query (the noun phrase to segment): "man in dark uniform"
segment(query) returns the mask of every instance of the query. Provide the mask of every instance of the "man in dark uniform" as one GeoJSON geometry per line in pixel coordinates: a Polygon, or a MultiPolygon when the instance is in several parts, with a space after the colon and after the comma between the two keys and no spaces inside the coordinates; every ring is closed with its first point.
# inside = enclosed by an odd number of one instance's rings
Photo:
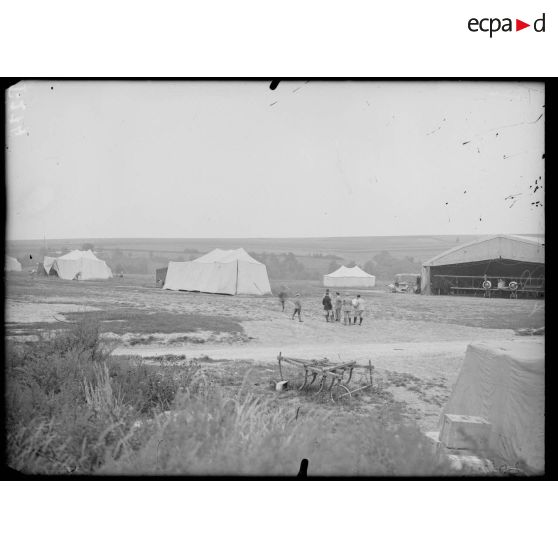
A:
{"type": "Polygon", "coordinates": [[[332,316],[332,321],[334,321],[334,319],[332,309],[332,302],[329,294],[329,290],[326,290],[326,293],[322,301],[325,317],[327,322],[329,322],[330,312],[332,316]]]}

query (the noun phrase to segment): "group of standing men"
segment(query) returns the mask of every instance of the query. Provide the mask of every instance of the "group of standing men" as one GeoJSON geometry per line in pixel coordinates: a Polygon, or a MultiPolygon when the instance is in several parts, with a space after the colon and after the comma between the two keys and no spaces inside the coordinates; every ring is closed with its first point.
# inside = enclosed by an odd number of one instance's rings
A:
{"type": "Polygon", "coordinates": [[[326,322],[340,322],[342,315],[344,325],[351,325],[351,319],[353,319],[353,324],[357,324],[357,317],[359,320],[359,325],[362,325],[364,308],[364,302],[359,293],[351,300],[347,293],[342,297],[339,292],[335,292],[335,298],[332,300],[329,289],[328,288],[322,301],[326,322]]]}
{"type": "MultiPolygon", "coordinates": [[[[341,322],[342,317],[344,325],[357,324],[357,318],[359,321],[359,325],[362,325],[364,309],[364,302],[359,293],[352,300],[347,293],[343,296],[338,292],[335,293],[335,298],[332,300],[329,289],[327,289],[322,302],[325,317],[327,322],[341,322]]],[[[294,305],[294,311],[291,319],[293,320],[297,317],[302,323],[301,313],[302,307],[300,293],[296,293],[293,301],[294,305]]],[[[283,312],[285,309],[285,303],[288,296],[284,288],[279,293],[279,298],[283,312]]]]}

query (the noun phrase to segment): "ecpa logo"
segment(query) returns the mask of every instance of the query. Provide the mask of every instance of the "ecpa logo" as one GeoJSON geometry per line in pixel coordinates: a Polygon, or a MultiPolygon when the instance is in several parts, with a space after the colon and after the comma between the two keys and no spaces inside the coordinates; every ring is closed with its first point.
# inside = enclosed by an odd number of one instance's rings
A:
{"type": "MultiPolygon", "coordinates": [[[[514,32],[512,18],[484,18],[480,19],[472,18],[468,22],[468,29],[472,32],[489,32],[490,39],[495,32],[514,32]]],[[[545,13],[543,13],[541,17],[535,20],[532,26],[535,32],[545,32],[545,13]]],[[[528,27],[532,25],[519,19],[515,19],[515,31],[520,31],[528,27]]]]}

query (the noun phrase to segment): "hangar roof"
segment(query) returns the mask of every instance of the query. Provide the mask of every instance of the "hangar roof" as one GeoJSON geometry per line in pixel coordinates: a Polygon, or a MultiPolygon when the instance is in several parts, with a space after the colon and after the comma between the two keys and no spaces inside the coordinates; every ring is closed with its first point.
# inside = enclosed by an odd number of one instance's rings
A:
{"type": "Polygon", "coordinates": [[[544,263],[544,238],[530,237],[515,235],[495,235],[454,247],[434,257],[423,263],[423,267],[429,267],[479,261],[494,260],[500,258],[510,260],[538,263],[544,263]]]}

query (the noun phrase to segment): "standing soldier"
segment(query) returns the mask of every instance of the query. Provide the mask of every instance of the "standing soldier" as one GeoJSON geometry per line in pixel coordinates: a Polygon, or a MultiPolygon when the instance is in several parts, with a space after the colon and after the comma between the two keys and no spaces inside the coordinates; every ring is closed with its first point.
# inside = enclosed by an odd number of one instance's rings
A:
{"type": "Polygon", "coordinates": [[[340,322],[342,307],[342,300],[339,292],[336,292],[335,303],[335,320],[336,322],[340,322]]]}
{"type": "MultiPolygon", "coordinates": [[[[329,322],[330,311],[333,315],[332,311],[332,302],[329,293],[329,289],[328,289],[322,301],[326,322],[329,322]]],[[[333,316],[332,317],[332,322],[333,320],[333,316]]]]}
{"type": "Polygon", "coordinates": [[[351,301],[347,293],[345,295],[342,300],[343,322],[346,325],[351,325],[351,307],[352,309],[351,301]]]}
{"type": "Polygon", "coordinates": [[[357,320],[357,316],[359,319],[359,325],[362,325],[364,307],[364,303],[359,293],[354,300],[353,298],[352,304],[354,309],[354,324],[356,324],[357,320]]]}
{"type": "Polygon", "coordinates": [[[301,308],[300,293],[296,293],[294,303],[295,307],[294,312],[292,318],[294,321],[295,315],[299,314],[298,315],[299,322],[302,322],[301,317],[301,308]]]}
{"type": "Polygon", "coordinates": [[[285,307],[285,303],[287,296],[287,295],[285,287],[282,286],[280,292],[278,293],[278,297],[282,307],[282,311],[284,311],[285,307]]]}
{"type": "Polygon", "coordinates": [[[492,286],[491,281],[489,281],[486,274],[485,273],[482,285],[482,286],[484,290],[484,297],[486,297],[490,298],[490,290],[492,286]]]}

